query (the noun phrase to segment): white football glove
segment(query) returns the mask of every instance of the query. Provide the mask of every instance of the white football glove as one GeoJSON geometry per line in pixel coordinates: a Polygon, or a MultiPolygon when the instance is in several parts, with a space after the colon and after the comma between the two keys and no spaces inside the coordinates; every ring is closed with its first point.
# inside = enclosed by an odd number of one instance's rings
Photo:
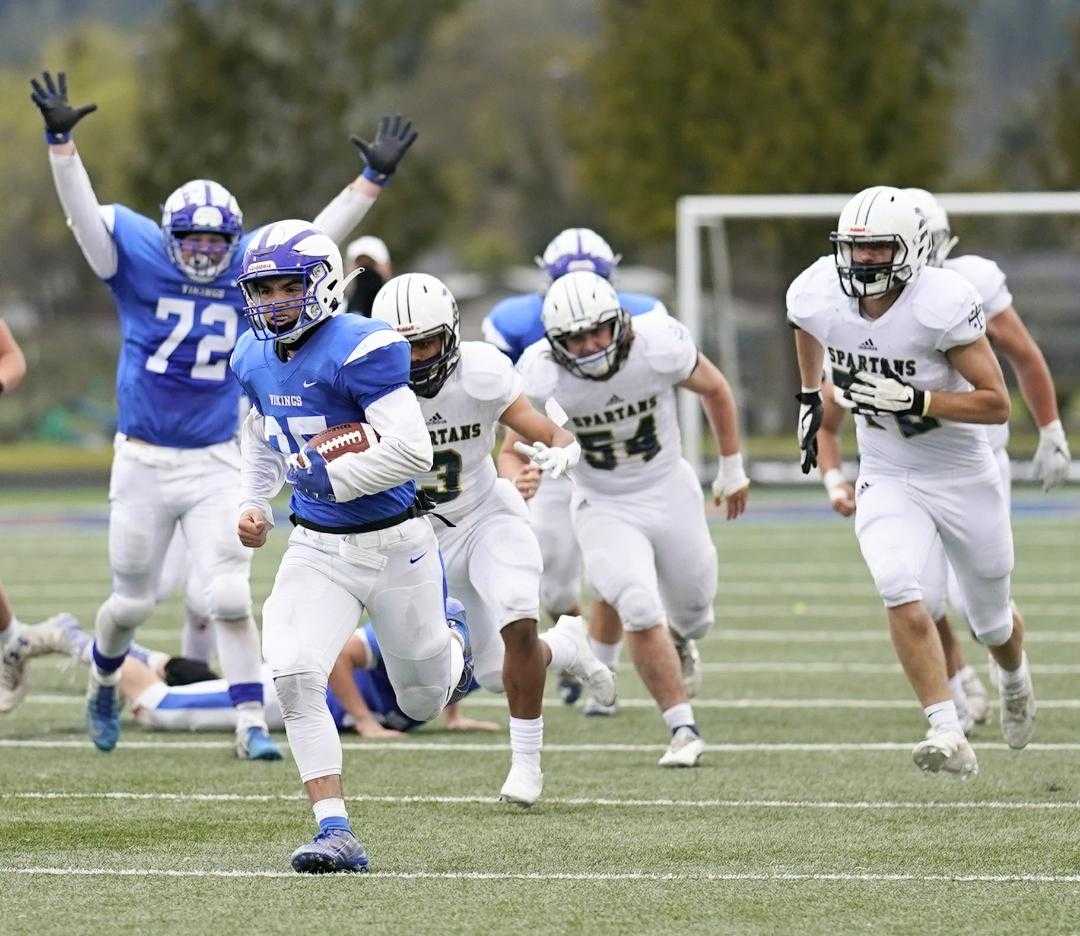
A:
{"type": "Polygon", "coordinates": [[[718,473],[712,484],[712,493],[715,500],[720,502],[725,501],[728,497],[741,491],[750,485],[750,480],[744,470],[743,459],[741,453],[728,456],[721,456],[718,473]]]}
{"type": "Polygon", "coordinates": [[[851,384],[843,390],[843,396],[853,404],[856,411],[880,414],[925,416],[932,396],[929,391],[920,390],[895,377],[889,377],[865,371],[859,371],[853,376],[851,384]]]}
{"type": "Polygon", "coordinates": [[[514,445],[515,450],[529,458],[532,464],[536,465],[542,472],[548,473],[551,477],[556,479],[564,475],[571,468],[577,465],[581,455],[581,446],[576,440],[566,447],[549,446],[541,442],[530,444],[517,441],[514,445]]]}
{"type": "Polygon", "coordinates": [[[1071,455],[1061,421],[1056,420],[1039,429],[1039,441],[1033,462],[1035,478],[1042,483],[1044,493],[1068,479],[1071,463],[1071,455]]]}

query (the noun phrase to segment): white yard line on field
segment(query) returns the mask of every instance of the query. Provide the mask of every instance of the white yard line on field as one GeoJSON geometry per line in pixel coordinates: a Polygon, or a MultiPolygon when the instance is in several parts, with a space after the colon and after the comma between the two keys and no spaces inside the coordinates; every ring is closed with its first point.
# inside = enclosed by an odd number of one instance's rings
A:
{"type": "MultiPolygon", "coordinates": [[[[707,743],[707,750],[719,753],[754,753],[799,752],[825,754],[867,752],[911,751],[914,741],[897,742],[771,742],[749,743],[707,743]]],[[[509,749],[509,743],[486,742],[432,742],[402,740],[398,741],[342,741],[342,749],[349,751],[420,751],[450,753],[506,753],[509,749]]],[[[663,744],[583,743],[576,744],[544,743],[544,753],[652,753],[666,750],[667,746],[663,744]]],[[[117,750],[232,750],[235,744],[230,740],[167,741],[161,740],[121,740],[117,750]]],[[[0,739],[0,748],[59,750],[81,750],[96,753],[88,740],[0,739]]],[[[1036,743],[1028,744],[1024,752],[1080,752],[1080,742],[1036,743]]],[[[980,751],[1006,751],[1011,749],[1003,742],[987,742],[974,745],[980,751]]]]}
{"type": "MultiPolygon", "coordinates": [[[[695,708],[712,709],[864,709],[900,710],[917,708],[917,702],[911,699],[803,698],[756,698],[714,699],[696,697],[692,703],[695,708]]],[[[40,693],[27,698],[24,704],[60,705],[85,705],[85,694],[40,693]]],[[[486,695],[474,696],[465,703],[469,708],[486,708],[505,709],[507,702],[502,696],[486,695]]],[[[1038,701],[1039,708],[1048,710],[1059,709],[1071,710],[1080,709],[1080,699],[1040,699],[1038,701]]],[[[623,708],[652,709],[657,705],[651,698],[632,698],[619,696],[619,706],[623,708]]],[[[548,696],[543,700],[548,707],[561,707],[559,697],[548,696]]]]}
{"type": "MultiPolygon", "coordinates": [[[[703,640],[710,641],[784,642],[803,643],[828,642],[879,642],[885,644],[889,642],[888,634],[884,627],[876,628],[840,630],[806,629],[759,629],[726,627],[720,626],[709,633],[703,640]]],[[[1025,634],[1025,639],[1035,643],[1080,643],[1080,627],[1072,630],[1043,630],[1033,629],[1025,634]]]]}
{"type": "MultiPolygon", "coordinates": [[[[1080,801],[1010,801],[1006,800],[966,801],[838,801],[806,800],[674,799],[668,798],[646,799],[574,797],[543,797],[542,805],[605,807],[712,809],[807,809],[863,811],[886,810],[977,810],[1022,811],[1080,810],[1080,801]]],[[[95,800],[212,803],[259,803],[303,801],[307,798],[300,794],[187,793],[115,791],[103,792],[50,792],[29,791],[0,793],[0,800],[95,800]]],[[[480,794],[448,796],[442,795],[376,795],[361,794],[347,796],[348,802],[399,805],[419,804],[450,805],[497,804],[498,797],[480,794]]]]}
{"type": "MultiPolygon", "coordinates": [[[[920,883],[997,883],[1080,884],[1080,874],[1003,874],[973,873],[945,875],[880,872],[636,872],[529,872],[461,871],[442,872],[376,871],[365,875],[357,886],[366,887],[379,880],[466,880],[499,881],[604,882],[641,881],[648,882],[811,882],[920,883]]],[[[20,876],[170,878],[221,879],[252,878],[319,880],[319,875],[306,876],[287,871],[261,870],[35,867],[0,867],[0,874],[20,876]]]]}

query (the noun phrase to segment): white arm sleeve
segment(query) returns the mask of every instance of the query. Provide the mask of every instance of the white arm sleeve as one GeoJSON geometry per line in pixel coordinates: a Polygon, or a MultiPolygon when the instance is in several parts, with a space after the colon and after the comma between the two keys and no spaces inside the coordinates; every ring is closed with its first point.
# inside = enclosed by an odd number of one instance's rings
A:
{"type": "Polygon", "coordinates": [[[49,158],[55,186],[69,225],[92,271],[101,279],[108,279],[116,274],[118,266],[117,248],[112,236],[113,210],[99,205],[87,173],[78,154],[59,156],[50,151],[49,158]]]}
{"type": "Polygon", "coordinates": [[[261,511],[272,527],[274,521],[271,500],[281,491],[285,481],[285,457],[269,447],[265,441],[263,417],[252,406],[240,430],[242,499],[239,512],[254,508],[261,511]]]}
{"type": "Polygon", "coordinates": [[[376,201],[360,193],[350,185],[341,191],[319,214],[313,221],[313,226],[325,233],[337,243],[343,241],[362,220],[376,201]]]}
{"type": "Polygon", "coordinates": [[[413,392],[406,387],[400,387],[379,399],[365,409],[365,418],[380,436],[380,442],[363,452],[344,455],[326,464],[336,501],[343,502],[398,486],[429,470],[432,466],[433,452],[430,438],[420,406],[413,392]]]}

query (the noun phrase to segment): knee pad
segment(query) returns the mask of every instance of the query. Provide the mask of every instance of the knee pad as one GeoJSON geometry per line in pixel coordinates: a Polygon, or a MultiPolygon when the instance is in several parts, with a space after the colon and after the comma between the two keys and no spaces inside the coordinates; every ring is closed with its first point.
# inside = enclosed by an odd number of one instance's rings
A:
{"type": "Polygon", "coordinates": [[[665,615],[663,607],[658,596],[640,585],[635,584],[627,587],[619,594],[613,603],[625,628],[629,630],[646,630],[664,621],[665,615]]]}
{"type": "Polygon", "coordinates": [[[155,598],[151,595],[138,597],[132,597],[120,595],[114,592],[101,607],[99,614],[106,614],[116,627],[127,629],[133,629],[137,627],[151,616],[156,606],[155,598]]]}
{"type": "Polygon", "coordinates": [[[1008,624],[979,633],[973,632],[976,640],[981,644],[990,647],[994,647],[1003,645],[1011,638],[1013,630],[1013,623],[1011,617],[1008,624]]]}
{"type": "Polygon", "coordinates": [[[905,561],[881,560],[871,570],[879,594],[887,607],[894,607],[923,599],[923,592],[917,577],[905,561]]]}
{"type": "Polygon", "coordinates": [[[540,593],[542,606],[555,619],[562,615],[580,608],[580,580],[576,579],[572,582],[558,581],[546,575],[542,578],[540,593]]]}
{"type": "Polygon", "coordinates": [[[474,677],[481,687],[487,691],[500,694],[504,692],[502,672],[504,650],[501,638],[497,637],[493,640],[486,642],[481,646],[473,645],[473,657],[474,677]]]}
{"type": "Polygon", "coordinates": [[[677,615],[671,615],[669,622],[671,629],[685,639],[699,639],[705,636],[711,628],[714,622],[714,608],[710,605],[682,609],[677,615]]]}
{"type": "Polygon", "coordinates": [[[417,722],[427,722],[436,717],[442,709],[446,700],[446,686],[411,686],[396,693],[399,709],[407,716],[417,722]]]}
{"type": "Polygon", "coordinates": [[[299,719],[309,715],[320,715],[327,710],[326,699],[327,678],[311,671],[280,676],[274,676],[274,684],[283,719],[287,721],[299,719]]]}
{"type": "Polygon", "coordinates": [[[251,612],[251,595],[249,582],[246,575],[235,573],[218,574],[212,581],[210,587],[210,609],[212,617],[223,620],[247,619],[251,612]]]}

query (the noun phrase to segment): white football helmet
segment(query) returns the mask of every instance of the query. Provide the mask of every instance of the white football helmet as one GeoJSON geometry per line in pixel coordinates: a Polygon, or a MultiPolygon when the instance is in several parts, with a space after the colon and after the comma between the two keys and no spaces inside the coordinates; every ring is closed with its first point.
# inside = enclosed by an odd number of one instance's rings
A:
{"type": "Polygon", "coordinates": [[[830,236],[834,249],[834,257],[842,288],[847,295],[854,297],[878,296],[916,281],[927,261],[930,249],[930,237],[926,219],[904,191],[890,186],[875,186],[866,189],[854,196],[842,210],[836,230],[830,236]],[[889,243],[893,248],[891,260],[879,263],[856,263],[853,258],[853,247],[857,244],[876,244],[889,243]]]}
{"type": "Polygon", "coordinates": [[[949,220],[946,212],[935,196],[927,190],[919,188],[908,188],[903,191],[911,197],[916,207],[926,217],[931,241],[930,255],[927,261],[930,266],[941,267],[958,240],[951,232],[949,220]]]}
{"type": "Polygon", "coordinates": [[[407,273],[393,278],[383,285],[374,298],[371,317],[388,323],[411,342],[442,336],[442,349],[437,355],[412,365],[410,373],[410,386],[419,397],[431,398],[437,394],[458,363],[460,356],[459,310],[456,301],[447,286],[435,276],[422,273],[407,273]]]}
{"type": "Polygon", "coordinates": [[[632,335],[630,316],[621,306],[617,293],[610,282],[596,273],[582,270],[568,273],[556,280],[549,289],[543,303],[542,320],[555,360],[569,371],[585,379],[606,380],[620,368],[629,351],[632,335]],[[576,356],[567,351],[565,341],[568,337],[592,331],[610,323],[612,330],[612,341],[606,348],[588,355],[576,356]]]}
{"type": "Polygon", "coordinates": [[[243,312],[257,338],[291,343],[315,324],[344,310],[344,289],[357,270],[345,278],[340,252],[333,240],[304,220],[284,220],[266,225],[253,239],[247,250],[237,282],[247,300],[243,312]],[[251,288],[255,280],[285,276],[304,277],[305,285],[303,296],[294,300],[261,304],[251,288]],[[299,309],[297,319],[286,326],[274,326],[270,316],[299,309]]]}
{"type": "Polygon", "coordinates": [[[163,205],[161,225],[166,252],[171,260],[188,278],[200,283],[211,282],[227,270],[242,235],[243,215],[236,200],[228,190],[215,181],[199,179],[188,182],[170,194],[163,205]],[[185,259],[182,243],[188,235],[204,233],[217,234],[225,238],[224,246],[200,249],[185,259]]]}
{"type": "Polygon", "coordinates": [[[546,271],[553,282],[569,272],[586,269],[609,280],[622,256],[614,253],[605,239],[591,229],[585,228],[570,228],[562,231],[549,243],[542,256],[535,257],[536,264],[546,271]]]}

